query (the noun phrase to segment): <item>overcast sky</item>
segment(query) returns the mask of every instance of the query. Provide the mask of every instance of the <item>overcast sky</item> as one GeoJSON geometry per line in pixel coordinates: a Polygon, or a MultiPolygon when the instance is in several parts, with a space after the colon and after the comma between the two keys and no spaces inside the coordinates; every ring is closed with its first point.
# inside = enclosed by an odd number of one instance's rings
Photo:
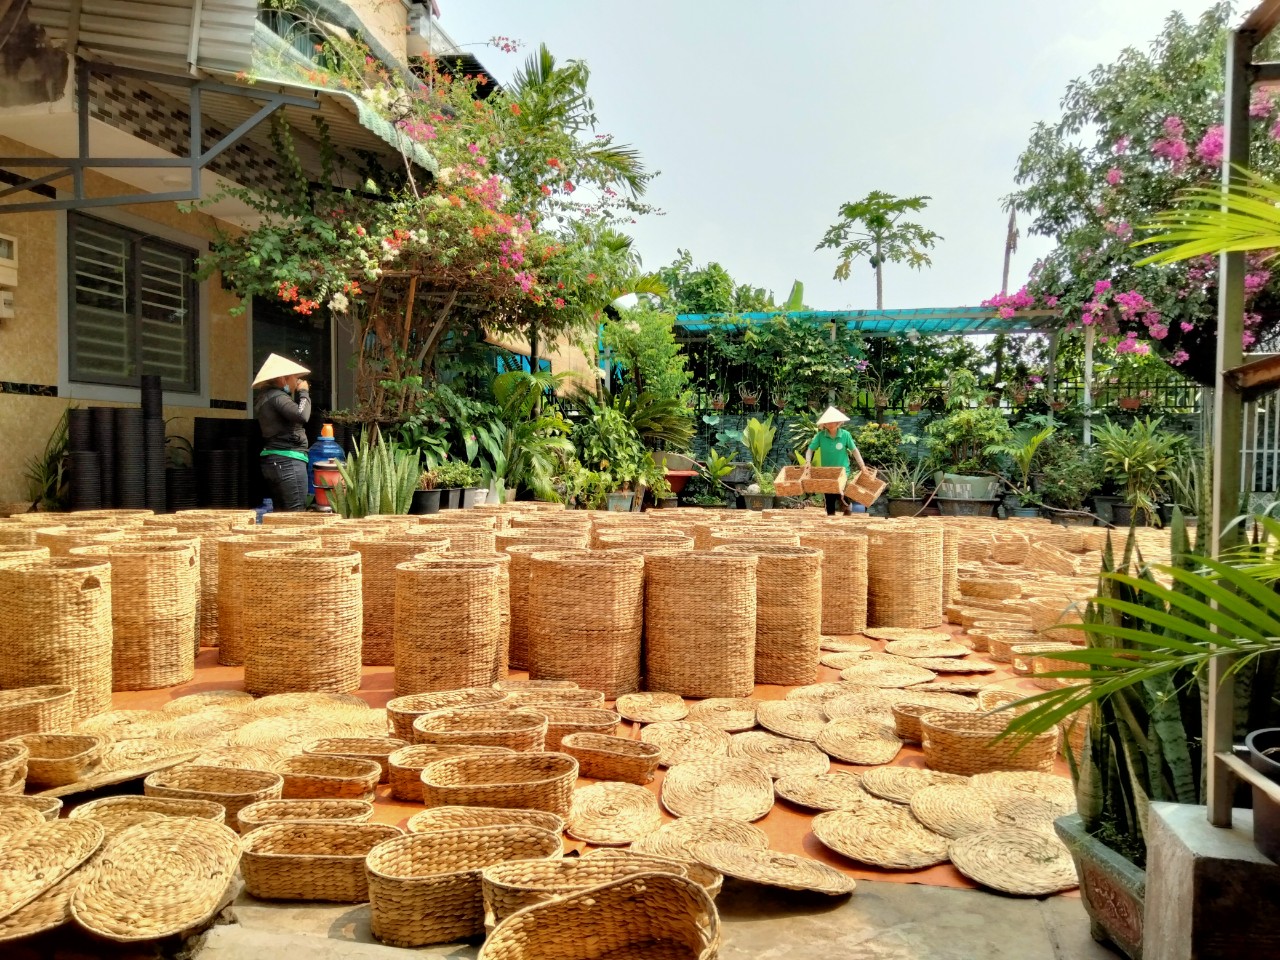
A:
{"type": "MultiPolygon", "coordinates": [[[[885,304],[888,308],[973,306],[999,289],[1007,217],[999,202],[1011,189],[1015,161],[1035,121],[1055,119],[1066,84],[1131,45],[1146,47],[1173,9],[1196,18],[1210,0],[794,0],[787,4],[754,0],[545,0],[440,0],[443,27],[504,81],[540,41],[559,57],[587,60],[602,129],[639,148],[650,167],[662,171],[646,197],[666,212],[632,227],[646,267],[657,268],[687,247],[697,263],[720,261],[738,281],[770,288],[784,298],[794,278],[805,281],[807,303],[818,310],[875,307],[871,269],[858,265],[847,282],[833,281],[834,252],[813,250],[841,204],[878,188],[899,195],[927,194],[933,199],[919,220],[945,237],[923,273],[891,266],[886,274],[885,304]],[[524,41],[525,50],[508,55],[481,45],[498,33],[524,41]]],[[[1014,263],[1011,287],[1017,288],[1048,241],[1024,236],[1014,263]]]]}

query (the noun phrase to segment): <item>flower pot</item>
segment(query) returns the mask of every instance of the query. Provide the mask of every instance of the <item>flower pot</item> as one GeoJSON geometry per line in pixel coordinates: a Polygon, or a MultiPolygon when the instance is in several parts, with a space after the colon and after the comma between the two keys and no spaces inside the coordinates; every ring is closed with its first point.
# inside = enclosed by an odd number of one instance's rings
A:
{"type": "Polygon", "coordinates": [[[670,496],[668,497],[661,497],[655,498],[655,506],[659,509],[669,509],[678,507],[679,503],[677,496],[670,496]]]}
{"type": "Polygon", "coordinates": [[[473,488],[475,492],[475,497],[473,505],[483,505],[490,502],[490,490],[487,488],[473,488]]]}
{"type": "Polygon", "coordinates": [[[1140,409],[1141,405],[1141,399],[1137,397],[1121,397],[1117,399],[1117,404],[1120,409],[1128,411],[1136,411],[1140,409]]]}
{"type": "Polygon", "coordinates": [[[957,499],[937,497],[936,501],[942,516],[991,517],[995,516],[995,512],[1000,503],[1000,499],[961,498],[957,499]]]}
{"type": "Polygon", "coordinates": [[[1132,505],[1121,502],[1112,505],[1112,524],[1119,527],[1140,526],[1149,526],[1149,518],[1145,511],[1135,512],[1132,505]]]}
{"type": "Polygon", "coordinates": [[[630,512],[632,508],[635,495],[633,492],[628,492],[617,491],[609,494],[608,497],[607,510],[610,512],[630,512]]]}
{"type": "Polygon", "coordinates": [[[472,508],[482,501],[479,500],[480,489],[469,487],[461,489],[461,508],[466,509],[472,508]]]}
{"type": "MultiPolygon", "coordinates": [[[[1280,805],[1257,787],[1253,787],[1254,846],[1260,853],[1280,864],[1280,805]]],[[[1280,783],[1280,728],[1267,728],[1253,731],[1247,737],[1245,743],[1253,769],[1265,775],[1274,782],[1280,783]]]]}
{"type": "Polygon", "coordinates": [[[460,488],[445,488],[440,491],[441,495],[441,509],[459,509],[461,502],[461,496],[462,492],[460,488]]]}
{"type": "Polygon", "coordinates": [[[1104,523],[1109,524],[1114,521],[1114,507],[1122,502],[1119,497],[1099,495],[1093,498],[1094,512],[1104,523]]]}
{"type": "Polygon", "coordinates": [[[938,491],[940,496],[947,493],[962,495],[954,498],[989,499],[998,502],[1002,483],[997,477],[980,477],[938,472],[935,476],[935,484],[941,489],[944,485],[950,489],[938,491]]]}
{"type": "Polygon", "coordinates": [[[438,489],[431,490],[418,490],[413,492],[409,513],[413,515],[425,515],[438,513],[441,507],[441,497],[442,491],[438,489]]]}
{"type": "Polygon", "coordinates": [[[1039,517],[1039,510],[1035,507],[1025,507],[1020,505],[1012,508],[1006,507],[1006,513],[1009,518],[1021,518],[1030,519],[1039,517]]]}
{"type": "Polygon", "coordinates": [[[504,492],[504,498],[502,502],[507,503],[512,503],[516,501],[517,495],[517,488],[506,488],[504,492]]]}
{"type": "Polygon", "coordinates": [[[1050,401],[1050,409],[1055,412],[1062,412],[1067,408],[1068,404],[1064,401],[1050,401]]]}
{"type": "Polygon", "coordinates": [[[1082,512],[1067,511],[1046,507],[1042,511],[1042,515],[1056,524],[1066,526],[1080,526],[1091,527],[1095,525],[1095,518],[1082,512]]]}
{"type": "Polygon", "coordinates": [[[911,414],[916,414],[920,413],[923,407],[923,404],[918,402],[914,402],[907,405],[907,411],[911,414]]]}
{"type": "Polygon", "coordinates": [[[751,463],[735,463],[732,470],[727,476],[723,478],[723,482],[730,485],[739,484],[747,484],[753,481],[753,467],[751,463]]]}
{"type": "Polygon", "coordinates": [[[889,517],[914,517],[919,514],[925,502],[922,498],[889,498],[887,502],[887,513],[889,517]]]}
{"type": "Polygon", "coordinates": [[[713,410],[718,411],[723,411],[726,404],[726,398],[722,395],[711,397],[710,404],[713,410]]]}
{"type": "Polygon", "coordinates": [[[1144,871],[1086,832],[1080,815],[1073,814],[1056,819],[1054,824],[1056,833],[1071,852],[1079,879],[1083,903],[1089,916],[1093,938],[1099,942],[1108,941],[1132,960],[1140,960],[1142,953],[1146,875],[1144,871]]]}
{"type": "Polygon", "coordinates": [[[772,508],[774,503],[774,495],[752,494],[742,494],[748,510],[759,511],[772,508]]]}

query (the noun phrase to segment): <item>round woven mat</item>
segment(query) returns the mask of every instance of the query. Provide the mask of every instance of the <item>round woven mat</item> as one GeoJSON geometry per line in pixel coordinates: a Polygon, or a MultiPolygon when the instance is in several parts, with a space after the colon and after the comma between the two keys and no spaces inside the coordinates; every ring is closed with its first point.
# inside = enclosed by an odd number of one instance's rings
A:
{"type": "Polygon", "coordinates": [[[914,687],[892,692],[901,695],[895,700],[895,704],[915,704],[934,707],[940,710],[965,712],[978,710],[978,706],[974,698],[963,696],[959,694],[940,692],[921,687],[914,687]]]}
{"type": "Polygon", "coordinates": [[[1037,772],[1002,771],[978,774],[971,778],[970,783],[973,789],[997,799],[1004,797],[1030,797],[1046,801],[1059,811],[1059,815],[1074,813],[1077,809],[1075,791],[1071,780],[1065,777],[1037,772]]]}
{"type": "Polygon", "coordinates": [[[364,736],[359,725],[344,721],[342,714],[337,715],[320,713],[293,717],[271,716],[254,720],[231,733],[227,745],[259,748],[275,752],[282,757],[302,754],[307,745],[319,739],[336,737],[364,736]]]}
{"type": "Polygon", "coordinates": [[[368,704],[359,697],[351,694],[316,692],[294,692],[268,695],[256,700],[252,709],[255,717],[279,717],[294,716],[301,713],[323,713],[336,711],[368,709],[368,704]]]}
{"type": "Polygon", "coordinates": [[[182,932],[208,919],[219,908],[240,860],[240,839],[229,827],[208,820],[168,818],[129,827],[113,838],[108,853],[96,861],[71,898],[71,912],[76,922],[93,933],[120,942],[150,940],[182,932]]]}
{"type": "Polygon", "coordinates": [[[900,665],[912,663],[910,658],[895,656],[877,651],[863,651],[859,652],[830,653],[820,656],[820,664],[839,670],[865,663],[895,664],[900,665]]]}
{"type": "Polygon", "coordinates": [[[689,722],[698,723],[730,732],[739,732],[749,730],[756,726],[756,713],[759,702],[752,698],[710,698],[696,702],[689,707],[687,718],[689,722]]]}
{"type": "Polygon", "coordinates": [[[908,664],[904,665],[888,664],[867,661],[845,669],[840,673],[841,680],[873,686],[891,688],[900,688],[926,682],[937,677],[933,672],[908,664]]]}
{"type": "Polygon", "coordinates": [[[847,718],[832,721],[826,726],[816,741],[818,748],[837,760],[860,765],[877,765],[891,763],[902,748],[903,742],[897,736],[892,724],[886,724],[873,718],[847,718]]]}
{"type": "Polygon", "coordinates": [[[736,844],[720,842],[699,844],[694,849],[695,856],[699,862],[726,875],[752,882],[794,890],[803,890],[835,895],[851,894],[856,885],[853,879],[825,864],[809,858],[767,850],[761,850],[736,844]]]}
{"type": "Polygon", "coordinates": [[[948,641],[898,640],[885,643],[884,652],[891,655],[910,658],[942,658],[963,657],[972,652],[970,648],[954,642],[948,641]]]}
{"type": "Polygon", "coordinates": [[[953,864],[963,875],[977,883],[1008,894],[1024,896],[1046,896],[1077,887],[1078,881],[1072,858],[1066,847],[1053,835],[1039,831],[1012,827],[1000,828],[968,835],[950,843],[950,854],[953,864]]]}
{"type": "Polygon", "coordinates": [[[892,705],[904,699],[905,691],[895,688],[879,688],[865,685],[849,684],[847,694],[822,703],[822,709],[829,720],[852,718],[872,718],[881,719],[888,723],[892,723],[892,705]]]}
{"type": "Polygon", "coordinates": [[[889,869],[904,870],[917,870],[943,863],[948,859],[947,840],[933,833],[920,824],[906,807],[893,804],[867,806],[855,812],[835,811],[819,814],[812,822],[812,830],[817,839],[833,851],[856,861],[889,869]]]}
{"type": "Polygon", "coordinates": [[[693,858],[692,848],[695,844],[711,842],[727,842],[762,849],[768,848],[768,838],[763,830],[743,821],[717,817],[691,816],[663,824],[660,828],[635,842],[631,847],[631,851],[682,860],[693,858]]]}
{"type": "Polygon", "coordinates": [[[9,807],[0,811],[0,842],[11,842],[11,839],[25,832],[31,828],[47,822],[43,816],[33,808],[21,807],[9,807]]]}
{"type": "Polygon", "coordinates": [[[88,718],[76,725],[74,732],[86,734],[102,735],[114,740],[155,737],[160,735],[159,730],[173,717],[158,711],[135,709],[122,709],[105,712],[88,718]]]}
{"type": "Polygon", "coordinates": [[[763,731],[750,731],[733,735],[729,747],[729,756],[753,761],[763,768],[775,779],[792,775],[826,773],[830,767],[829,757],[810,742],[782,737],[763,731]]]}
{"type": "Polygon", "coordinates": [[[271,765],[283,758],[271,750],[255,747],[227,746],[225,747],[215,747],[202,752],[191,761],[195,765],[245,769],[271,770],[271,765]]]}
{"type": "Polygon", "coordinates": [[[866,771],[862,775],[862,788],[874,796],[900,804],[908,804],[915,793],[927,787],[939,784],[955,784],[962,785],[968,782],[968,777],[920,768],[889,766],[866,771]]]}
{"type": "Polygon", "coordinates": [[[223,689],[199,692],[182,696],[169,701],[161,707],[161,712],[174,717],[198,713],[215,707],[222,708],[228,707],[243,709],[251,709],[256,703],[251,694],[244,691],[223,689]]]}
{"type": "Polygon", "coordinates": [[[857,689],[856,685],[842,682],[825,682],[798,687],[788,692],[784,698],[788,701],[797,701],[821,704],[833,699],[849,694],[857,689]]]}
{"type": "Polygon", "coordinates": [[[863,631],[864,635],[873,639],[885,641],[910,641],[933,642],[946,642],[952,639],[952,635],[944,631],[928,630],[913,628],[887,628],[869,628],[863,631]]]}
{"type": "Polygon", "coordinates": [[[813,741],[827,722],[826,715],[821,707],[812,702],[782,700],[761,702],[757,710],[757,721],[765,729],[782,736],[798,740],[813,741]]]}
{"type": "Polygon", "coordinates": [[[872,645],[865,642],[840,639],[824,635],[820,639],[820,649],[824,651],[839,652],[852,652],[869,651],[873,649],[872,645]]]}
{"type": "Polygon", "coordinates": [[[675,765],[668,770],[662,785],[661,798],[663,806],[674,816],[715,816],[751,822],[763,818],[772,807],[774,799],[772,781],[767,771],[751,761],[734,758],[711,758],[675,765]]]}
{"type": "Polygon", "coordinates": [[[992,681],[942,680],[944,681],[936,681],[917,687],[916,689],[938,692],[954,693],[966,696],[974,696],[992,681]]]}
{"type": "Polygon", "coordinates": [[[936,673],[961,674],[993,673],[998,669],[995,665],[984,661],[971,658],[945,657],[933,657],[920,657],[913,661],[915,665],[932,671],[936,673]]]}
{"type": "Polygon", "coordinates": [[[682,698],[675,693],[651,692],[623,694],[617,698],[615,710],[625,719],[642,723],[684,720],[688,715],[689,709],[682,698]]]}
{"type": "Polygon", "coordinates": [[[965,784],[954,785],[940,784],[925,787],[912,795],[909,802],[910,811],[925,827],[942,836],[953,839],[998,827],[994,801],[965,784]]]}
{"type": "Polygon", "coordinates": [[[201,711],[185,714],[175,714],[169,722],[159,729],[158,735],[179,739],[191,738],[204,740],[235,731],[253,721],[253,716],[247,708],[231,706],[210,708],[201,711]]]}
{"type": "Polygon", "coordinates": [[[858,772],[833,771],[821,774],[789,776],[776,781],[774,786],[777,796],[799,806],[819,811],[838,810],[857,810],[870,803],[879,802],[862,788],[858,772]]]}
{"type": "Polygon", "coordinates": [[[730,742],[730,735],[726,732],[707,725],[681,721],[665,721],[647,725],[641,731],[640,740],[659,746],[660,751],[659,764],[667,767],[702,759],[727,756],[730,742]]]}
{"type": "Polygon", "coordinates": [[[618,782],[604,782],[574,790],[566,829],[568,834],[578,840],[601,846],[616,846],[627,845],[656,830],[662,823],[661,811],[654,795],[643,786],[618,782]]]}
{"type": "Polygon", "coordinates": [[[76,869],[98,850],[106,837],[102,826],[91,821],[60,819],[35,826],[12,838],[0,848],[0,920],[35,900],[76,869]]]}

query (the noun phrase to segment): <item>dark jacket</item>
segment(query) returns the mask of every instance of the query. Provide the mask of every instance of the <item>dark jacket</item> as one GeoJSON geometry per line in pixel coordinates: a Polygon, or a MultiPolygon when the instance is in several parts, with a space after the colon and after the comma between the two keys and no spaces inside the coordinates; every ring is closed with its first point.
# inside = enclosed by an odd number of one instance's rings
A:
{"type": "Polygon", "coordinates": [[[308,390],[298,390],[296,401],[283,389],[273,386],[260,391],[255,403],[255,413],[264,442],[264,450],[283,450],[307,452],[308,444],[305,426],[310,417],[311,405],[308,390]]]}

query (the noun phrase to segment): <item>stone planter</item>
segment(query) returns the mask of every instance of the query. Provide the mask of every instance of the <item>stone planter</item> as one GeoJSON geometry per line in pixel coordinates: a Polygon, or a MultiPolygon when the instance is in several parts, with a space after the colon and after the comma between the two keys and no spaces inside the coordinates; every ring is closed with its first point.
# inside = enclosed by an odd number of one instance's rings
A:
{"type": "Polygon", "coordinates": [[[772,508],[774,504],[774,495],[754,494],[747,493],[742,495],[748,510],[759,511],[772,508]]]}
{"type": "Polygon", "coordinates": [[[920,514],[925,502],[924,498],[889,498],[887,502],[887,512],[889,517],[915,517],[920,514]]]}
{"type": "Polygon", "coordinates": [[[964,498],[956,499],[938,497],[934,498],[942,516],[993,517],[1000,501],[996,499],[978,499],[964,498]]]}
{"type": "Polygon", "coordinates": [[[1141,960],[1143,939],[1146,884],[1146,872],[1087,833],[1079,815],[1072,814],[1055,820],[1055,832],[1072,853],[1080,883],[1082,898],[1091,923],[1091,932],[1095,940],[1110,943],[1131,960],[1141,960]]]}

